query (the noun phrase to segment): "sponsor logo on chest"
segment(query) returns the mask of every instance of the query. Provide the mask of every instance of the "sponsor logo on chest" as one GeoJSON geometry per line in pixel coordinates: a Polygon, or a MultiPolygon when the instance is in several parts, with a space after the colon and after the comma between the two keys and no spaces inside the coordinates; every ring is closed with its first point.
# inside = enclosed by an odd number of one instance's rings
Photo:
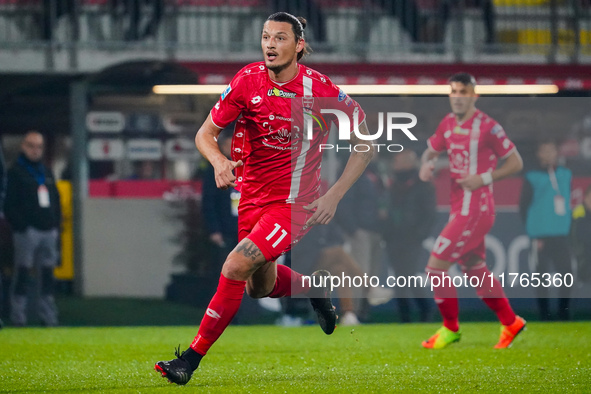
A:
{"type": "Polygon", "coordinates": [[[296,93],[290,92],[286,92],[275,87],[270,89],[269,89],[267,93],[268,96],[272,96],[284,98],[294,98],[296,97],[296,93]]]}
{"type": "Polygon", "coordinates": [[[462,128],[459,126],[455,126],[453,130],[453,134],[468,135],[470,131],[471,130],[462,128]]]}

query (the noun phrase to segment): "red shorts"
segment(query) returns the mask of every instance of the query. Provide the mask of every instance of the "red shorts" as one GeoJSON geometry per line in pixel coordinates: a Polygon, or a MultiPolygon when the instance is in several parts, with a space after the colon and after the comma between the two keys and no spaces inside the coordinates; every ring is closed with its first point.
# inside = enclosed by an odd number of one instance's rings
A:
{"type": "Polygon", "coordinates": [[[240,204],[238,211],[238,237],[239,241],[245,238],[249,239],[261,250],[267,261],[273,261],[286,252],[307,233],[309,229],[305,224],[310,217],[312,216],[313,212],[303,209],[303,205],[298,204],[274,203],[260,207],[256,205],[247,203],[245,204],[240,204]]]}
{"type": "Polygon", "coordinates": [[[432,250],[431,255],[440,259],[451,262],[456,262],[463,266],[471,257],[476,256],[484,260],[486,256],[485,249],[485,237],[492,227],[494,223],[494,215],[490,215],[490,211],[485,211],[463,216],[458,213],[451,213],[449,221],[436,240],[432,250]]]}

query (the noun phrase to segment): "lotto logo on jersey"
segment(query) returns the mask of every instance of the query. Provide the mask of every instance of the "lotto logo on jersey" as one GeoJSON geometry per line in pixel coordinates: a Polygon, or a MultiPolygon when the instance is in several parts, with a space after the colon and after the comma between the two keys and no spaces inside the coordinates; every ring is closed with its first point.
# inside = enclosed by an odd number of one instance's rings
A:
{"type": "Polygon", "coordinates": [[[290,92],[286,92],[277,88],[273,88],[268,90],[268,96],[272,96],[284,98],[294,98],[296,97],[296,93],[290,92]]]}

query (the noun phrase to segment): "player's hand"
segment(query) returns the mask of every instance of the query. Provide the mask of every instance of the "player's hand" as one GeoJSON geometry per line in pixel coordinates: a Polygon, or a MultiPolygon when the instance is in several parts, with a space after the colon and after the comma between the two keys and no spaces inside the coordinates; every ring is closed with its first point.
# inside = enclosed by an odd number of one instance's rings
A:
{"type": "Polygon", "coordinates": [[[477,174],[473,174],[467,176],[463,178],[457,179],[456,181],[463,189],[471,191],[475,190],[483,186],[484,184],[481,176],[477,174]]]}
{"type": "Polygon", "coordinates": [[[422,181],[427,182],[433,180],[434,165],[433,161],[429,160],[429,161],[423,163],[421,166],[419,173],[419,177],[422,181]]]}
{"type": "Polygon", "coordinates": [[[319,224],[328,224],[333,218],[337,208],[338,204],[338,199],[332,198],[326,194],[319,198],[303,208],[311,211],[315,209],[315,211],[311,218],[306,222],[306,226],[311,226],[319,224]]]}
{"type": "Polygon", "coordinates": [[[237,162],[225,159],[225,160],[218,162],[214,167],[215,179],[217,187],[224,190],[229,188],[230,186],[235,187],[237,186],[235,182],[236,178],[233,172],[234,169],[243,165],[242,159],[237,162]]]}

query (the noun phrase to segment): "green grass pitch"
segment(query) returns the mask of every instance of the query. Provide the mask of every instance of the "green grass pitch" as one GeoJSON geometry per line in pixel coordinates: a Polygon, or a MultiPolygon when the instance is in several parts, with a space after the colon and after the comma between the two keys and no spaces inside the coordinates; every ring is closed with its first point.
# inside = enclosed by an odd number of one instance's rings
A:
{"type": "Polygon", "coordinates": [[[182,349],[186,348],[197,331],[194,327],[149,327],[24,329],[6,328],[0,332],[0,392],[21,393],[50,392],[95,393],[115,393],[184,392],[320,393],[407,392],[521,392],[544,391],[548,393],[565,392],[591,392],[591,322],[555,323],[541,323],[531,322],[511,349],[497,350],[492,348],[498,338],[499,325],[492,323],[466,323],[462,325],[463,339],[447,349],[437,351],[422,349],[419,343],[430,336],[439,326],[432,324],[401,325],[397,324],[339,327],[332,336],[325,336],[318,327],[285,328],[272,326],[231,326],[211,350],[187,386],[170,385],[153,370],[154,361],[173,358],[173,348],[180,343],[182,349]]]}

